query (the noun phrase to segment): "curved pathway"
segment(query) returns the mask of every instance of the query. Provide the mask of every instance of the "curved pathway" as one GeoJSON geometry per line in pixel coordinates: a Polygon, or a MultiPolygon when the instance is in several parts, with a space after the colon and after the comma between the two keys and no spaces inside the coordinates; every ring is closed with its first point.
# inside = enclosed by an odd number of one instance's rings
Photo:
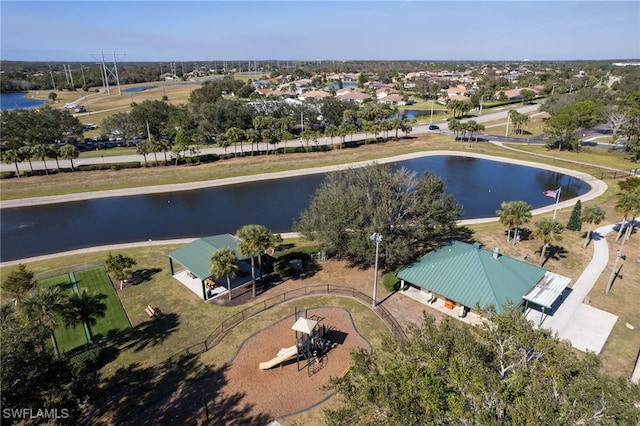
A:
{"type": "MultiPolygon", "coordinates": [[[[613,231],[615,224],[610,224],[596,229],[592,234],[593,258],[573,285],[569,293],[551,316],[545,317],[540,326],[554,332],[562,340],[568,340],[574,348],[584,351],[592,351],[599,355],[618,317],[605,311],[595,308],[584,302],[599,278],[609,263],[609,249],[606,239],[606,235],[613,231]]],[[[536,323],[540,322],[541,314],[537,311],[530,310],[527,314],[528,318],[536,323]]]]}

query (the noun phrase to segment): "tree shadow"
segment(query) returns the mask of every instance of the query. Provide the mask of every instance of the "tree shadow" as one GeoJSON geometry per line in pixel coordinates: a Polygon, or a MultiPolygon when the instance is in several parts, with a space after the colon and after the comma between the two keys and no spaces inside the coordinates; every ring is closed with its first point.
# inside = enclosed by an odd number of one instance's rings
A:
{"type": "Polygon", "coordinates": [[[453,239],[468,243],[473,243],[474,241],[473,236],[474,238],[474,231],[466,226],[458,226],[451,232],[447,239],[453,239]]]}
{"type": "Polygon", "coordinates": [[[147,268],[145,269],[139,269],[133,272],[131,277],[133,281],[134,281],[136,285],[145,282],[150,281],[153,277],[155,275],[163,270],[159,268],[147,268]]]}
{"type": "Polygon", "coordinates": [[[117,371],[106,386],[114,389],[133,380],[133,388],[126,394],[114,395],[118,403],[113,405],[113,423],[123,425],[166,425],[211,424],[216,425],[239,424],[268,424],[273,418],[267,414],[257,414],[253,412],[255,404],[245,401],[246,394],[242,393],[225,394],[222,390],[228,382],[227,373],[229,366],[226,364],[219,368],[202,364],[197,357],[184,357],[169,368],[164,365],[143,368],[138,365],[124,367],[117,371]]]}
{"type": "Polygon", "coordinates": [[[308,261],[305,262],[302,270],[292,276],[294,280],[302,279],[306,279],[312,277],[316,274],[323,269],[321,264],[317,261],[308,261]]]}
{"type": "Polygon", "coordinates": [[[542,267],[551,259],[559,261],[561,259],[565,259],[567,256],[567,251],[564,247],[560,246],[552,245],[550,244],[546,251],[544,260],[541,265],[542,267]]]}
{"type": "Polygon", "coordinates": [[[621,271],[624,265],[624,263],[620,265],[618,269],[614,272],[609,289],[610,292],[616,284],[616,281],[619,280],[623,280],[624,277],[623,276],[621,273],[621,271]]]}
{"type": "Polygon", "coordinates": [[[161,314],[112,337],[114,341],[122,350],[132,350],[136,352],[140,351],[150,346],[156,346],[162,344],[172,333],[176,331],[180,323],[179,318],[175,313],[161,314]]]}
{"type": "Polygon", "coordinates": [[[532,231],[528,228],[520,228],[518,231],[518,233],[520,237],[520,241],[523,241],[530,240],[532,235],[532,231]]]}

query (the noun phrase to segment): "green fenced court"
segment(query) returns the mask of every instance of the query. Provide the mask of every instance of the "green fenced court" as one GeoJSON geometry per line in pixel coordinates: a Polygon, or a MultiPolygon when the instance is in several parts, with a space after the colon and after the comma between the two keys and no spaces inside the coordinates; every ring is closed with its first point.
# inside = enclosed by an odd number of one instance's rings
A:
{"type": "MultiPolygon", "coordinates": [[[[57,320],[57,327],[54,332],[60,352],[63,353],[87,343],[87,337],[83,325],[77,325],[71,328],[66,327],[63,320],[60,316],[57,320]]],[[[70,296],[74,292],[70,277],[67,273],[39,281],[37,284],[40,287],[62,286],[62,291],[66,296],[70,296]]],[[[51,344],[48,339],[46,344],[51,344]]]]}
{"type": "MultiPolygon", "coordinates": [[[[131,327],[129,320],[104,268],[98,267],[72,273],[75,280],[75,287],[73,282],[71,273],[56,276],[38,281],[37,285],[41,287],[62,286],[63,292],[70,295],[74,292],[81,293],[84,289],[90,294],[104,293],[107,297],[101,301],[107,306],[105,317],[97,318],[97,324],[91,328],[95,340],[102,339],[127,329],[131,327]]],[[[66,328],[63,319],[59,318],[57,327],[54,333],[61,352],[66,352],[88,343],[88,336],[84,325],[78,325],[72,328],[66,328]]]]}

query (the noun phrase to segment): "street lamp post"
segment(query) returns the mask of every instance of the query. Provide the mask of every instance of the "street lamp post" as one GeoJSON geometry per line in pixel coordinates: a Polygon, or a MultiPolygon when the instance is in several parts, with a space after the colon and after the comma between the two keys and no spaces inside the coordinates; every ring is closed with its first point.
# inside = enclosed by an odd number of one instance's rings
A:
{"type": "Polygon", "coordinates": [[[431,123],[433,123],[433,118],[434,106],[435,100],[432,99],[431,112],[430,124],[431,123]]]}
{"type": "Polygon", "coordinates": [[[377,305],[376,298],[377,300],[377,291],[378,269],[379,245],[382,240],[382,235],[375,232],[370,235],[370,240],[375,241],[376,245],[375,257],[374,278],[374,282],[372,302],[372,306],[374,309],[377,305]]]}

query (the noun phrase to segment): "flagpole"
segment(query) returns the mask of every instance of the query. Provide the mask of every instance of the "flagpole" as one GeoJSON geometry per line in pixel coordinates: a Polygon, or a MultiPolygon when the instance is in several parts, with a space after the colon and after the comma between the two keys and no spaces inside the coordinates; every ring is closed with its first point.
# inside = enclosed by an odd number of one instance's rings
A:
{"type": "Polygon", "coordinates": [[[560,196],[561,190],[561,186],[560,186],[557,191],[556,198],[556,202],[554,207],[553,220],[555,220],[556,216],[557,208],[560,196]]]}

